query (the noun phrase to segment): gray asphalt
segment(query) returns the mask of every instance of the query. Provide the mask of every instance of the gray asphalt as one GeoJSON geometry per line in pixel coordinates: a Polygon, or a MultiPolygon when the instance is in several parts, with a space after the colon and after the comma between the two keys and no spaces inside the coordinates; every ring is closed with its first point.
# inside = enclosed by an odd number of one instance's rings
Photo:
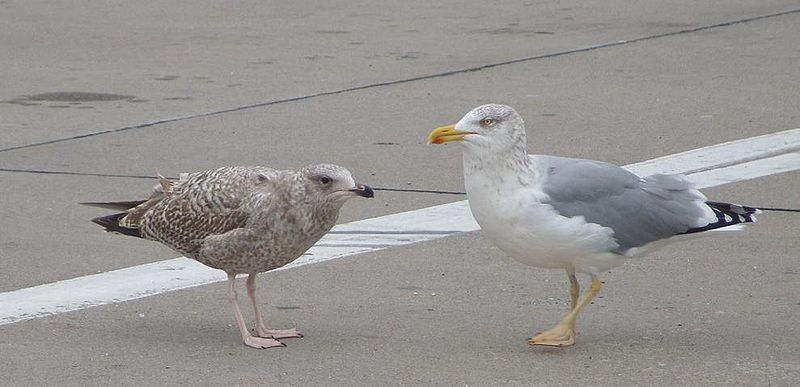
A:
{"type": "MultiPolygon", "coordinates": [[[[640,1],[558,1],[495,5],[485,2],[210,2],[30,2],[0,0],[0,196],[0,292],[177,257],[175,252],[150,242],[106,234],[87,221],[98,212],[75,203],[90,200],[126,200],[147,192],[155,181],[136,176],[169,175],[223,165],[258,164],[290,169],[322,160],[347,166],[359,180],[381,187],[463,190],[458,146],[432,148],[424,144],[430,128],[455,122],[470,108],[489,101],[512,105],[527,119],[531,151],[626,164],[725,141],[800,127],[800,5],[795,1],[640,1]]],[[[510,261],[478,232],[262,275],[258,292],[269,324],[279,328],[297,325],[308,336],[289,341],[287,348],[259,351],[242,346],[220,283],[0,327],[0,384],[127,385],[420,385],[795,385],[800,378],[800,267],[797,244],[800,216],[767,212],[756,226],[734,238],[694,240],[672,246],[607,273],[605,291],[580,319],[578,345],[564,349],[531,348],[525,339],[557,322],[568,306],[568,286],[562,272],[529,268],[510,261]]],[[[800,173],[791,172],[704,190],[711,198],[765,206],[797,207],[800,173]]],[[[376,199],[348,203],[340,220],[346,222],[461,200],[455,196],[380,192],[376,199]]]]}

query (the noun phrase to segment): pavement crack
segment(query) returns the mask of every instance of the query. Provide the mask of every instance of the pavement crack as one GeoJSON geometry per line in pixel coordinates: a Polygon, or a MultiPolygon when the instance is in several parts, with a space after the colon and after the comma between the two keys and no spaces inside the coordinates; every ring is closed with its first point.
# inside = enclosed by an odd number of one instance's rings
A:
{"type": "Polygon", "coordinates": [[[679,35],[687,34],[745,23],[792,14],[800,13],[800,8],[790,10],[722,22],[714,24],[651,35],[630,39],[604,43],[550,53],[519,58],[472,67],[458,69],[431,74],[395,80],[374,83],[335,90],[315,93],[294,97],[275,100],[196,114],[167,118],[139,124],[94,132],[68,137],[0,149],[0,153],[5,152],[42,146],[136,129],[140,129],[164,124],[183,121],[281,104],[302,101],[322,97],[342,94],[375,88],[390,86],[485,70],[508,65],[581,53],[679,35]]]}

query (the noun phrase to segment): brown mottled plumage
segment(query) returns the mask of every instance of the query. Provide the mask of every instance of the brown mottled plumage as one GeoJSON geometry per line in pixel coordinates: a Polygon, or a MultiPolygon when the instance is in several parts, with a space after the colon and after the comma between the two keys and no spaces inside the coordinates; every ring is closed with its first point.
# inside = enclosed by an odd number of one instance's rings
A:
{"type": "Polygon", "coordinates": [[[342,167],[329,164],[309,165],[298,171],[276,170],[264,167],[225,167],[181,176],[180,181],[171,181],[161,177],[159,185],[147,200],[110,203],[83,203],[108,208],[130,207],[124,212],[92,219],[107,230],[160,242],[206,265],[226,271],[229,278],[229,295],[245,344],[259,349],[284,345],[276,339],[302,336],[297,330],[268,330],[263,323],[255,299],[255,274],[280,267],[298,258],[334,226],[340,209],[347,200],[355,196],[372,197],[374,192],[367,186],[355,183],[349,171],[342,167]],[[246,328],[236,297],[234,282],[235,274],[248,273],[247,287],[256,315],[256,336],[252,336],[246,328]]]}

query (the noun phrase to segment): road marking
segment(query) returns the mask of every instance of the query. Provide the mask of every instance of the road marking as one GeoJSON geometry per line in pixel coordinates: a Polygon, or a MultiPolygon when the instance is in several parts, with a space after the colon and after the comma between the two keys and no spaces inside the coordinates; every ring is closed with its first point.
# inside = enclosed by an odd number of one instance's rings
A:
{"type": "MultiPolygon", "coordinates": [[[[203,265],[191,259],[181,257],[22,289],[0,293],[0,325],[107,304],[127,301],[176,290],[223,281],[228,278],[224,272],[203,265]]],[[[440,238],[458,233],[473,231],[479,228],[471,215],[466,200],[437,206],[338,225],[304,255],[293,262],[277,270],[282,270],[372,251],[440,238]]]]}
{"type": "Polygon", "coordinates": [[[800,150],[800,128],[722,143],[662,157],[634,164],[626,168],[641,176],[650,175],[656,173],[677,173],[690,174],[706,170],[719,168],[779,154],[791,152],[800,150]]]}
{"type": "MultiPolygon", "coordinates": [[[[209,268],[191,259],[182,257],[6,292],[0,294],[0,325],[107,304],[127,301],[171,291],[223,281],[227,278],[223,272],[209,268]]],[[[656,173],[689,173],[689,178],[704,188],[800,169],[800,134],[800,128],[711,146],[626,166],[630,170],[640,175],[656,173]]],[[[303,256],[277,271],[378,250],[432,240],[459,233],[479,230],[478,226],[471,215],[466,200],[452,203],[338,225],[303,256]]]]}
{"type": "Polygon", "coordinates": [[[694,182],[700,189],[732,183],[738,181],[746,180],[800,169],[800,153],[788,153],[785,154],[720,168],[712,170],[708,170],[689,175],[689,179],[694,182]]]}

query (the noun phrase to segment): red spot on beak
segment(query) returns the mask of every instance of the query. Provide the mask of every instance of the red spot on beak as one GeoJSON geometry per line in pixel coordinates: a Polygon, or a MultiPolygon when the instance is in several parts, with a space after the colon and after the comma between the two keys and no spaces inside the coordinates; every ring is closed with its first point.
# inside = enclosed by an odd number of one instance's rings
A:
{"type": "Polygon", "coordinates": [[[440,137],[433,140],[434,145],[435,144],[442,144],[444,142],[442,138],[440,137]]]}

